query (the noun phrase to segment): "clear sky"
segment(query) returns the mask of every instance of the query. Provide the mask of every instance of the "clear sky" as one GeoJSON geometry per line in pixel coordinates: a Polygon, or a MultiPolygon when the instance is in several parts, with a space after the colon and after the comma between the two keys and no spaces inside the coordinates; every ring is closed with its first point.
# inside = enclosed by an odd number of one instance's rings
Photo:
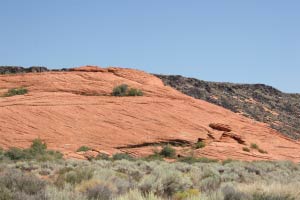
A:
{"type": "Polygon", "coordinates": [[[106,67],[110,65],[141,69],[151,73],[177,74],[212,81],[221,81],[247,83],[266,83],[287,92],[300,92],[300,0],[168,0],[47,0],[0,0],[0,65],[18,65],[25,66],[40,65],[52,68],[72,67],[89,64],[106,67]]]}

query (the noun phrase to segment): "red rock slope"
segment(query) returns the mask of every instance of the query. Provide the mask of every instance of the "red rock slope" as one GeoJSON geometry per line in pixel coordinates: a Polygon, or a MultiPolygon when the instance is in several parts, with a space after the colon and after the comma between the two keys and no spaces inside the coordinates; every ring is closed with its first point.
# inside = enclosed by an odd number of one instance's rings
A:
{"type": "Polygon", "coordinates": [[[152,145],[167,143],[183,143],[189,145],[185,147],[178,147],[179,154],[188,155],[193,151],[194,155],[223,159],[230,158],[248,160],[287,160],[300,161],[300,144],[284,137],[264,124],[249,119],[212,104],[186,96],[163,84],[160,79],[141,71],[128,69],[115,68],[80,67],[68,72],[52,72],[11,75],[0,75],[0,94],[11,88],[25,87],[30,91],[26,95],[7,97],[0,97],[0,146],[6,148],[13,146],[22,147],[28,147],[33,139],[39,137],[47,142],[50,148],[60,150],[68,157],[78,157],[75,152],[78,147],[85,145],[92,147],[95,151],[102,151],[113,153],[124,151],[137,156],[142,156],[152,153],[152,145]],[[112,88],[122,83],[143,90],[145,96],[139,97],[114,97],[110,95],[112,88]],[[255,150],[248,152],[242,151],[243,147],[249,147],[251,143],[255,143],[262,149],[268,152],[266,155],[255,150]],[[199,140],[203,140],[206,144],[205,149],[191,150],[190,146],[199,140]]]}

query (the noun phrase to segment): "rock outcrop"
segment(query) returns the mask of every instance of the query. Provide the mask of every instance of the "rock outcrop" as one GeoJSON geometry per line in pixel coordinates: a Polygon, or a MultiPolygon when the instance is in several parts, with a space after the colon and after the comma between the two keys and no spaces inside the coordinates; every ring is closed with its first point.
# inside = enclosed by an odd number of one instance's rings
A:
{"type": "Polygon", "coordinates": [[[63,152],[66,157],[81,158],[92,156],[97,152],[106,152],[110,155],[119,152],[126,152],[138,157],[152,154],[157,145],[174,144],[179,154],[184,156],[193,151],[194,155],[221,159],[264,160],[285,160],[300,161],[300,143],[285,137],[265,124],[234,113],[221,107],[185,95],[163,84],[161,80],[149,74],[138,70],[115,68],[85,67],[68,71],[18,74],[12,75],[0,75],[0,96],[12,88],[24,87],[28,90],[28,94],[8,97],[0,97],[0,147],[7,148],[14,146],[19,147],[28,147],[33,139],[38,137],[45,141],[50,149],[55,149],[63,152]],[[114,87],[124,83],[132,87],[143,90],[144,96],[132,97],[115,97],[110,95],[114,87]],[[242,148],[254,142],[269,154],[263,154],[257,151],[245,152],[242,148]],[[89,152],[85,155],[79,155],[76,151],[82,145],[91,147],[93,152],[89,152]],[[193,150],[192,147],[200,138],[206,142],[205,148],[193,150]],[[217,130],[210,127],[211,123],[224,124],[222,130],[217,130]]]}
{"type": "Polygon", "coordinates": [[[221,131],[230,132],[232,130],[230,126],[225,124],[217,123],[212,123],[208,125],[210,126],[208,127],[212,127],[210,128],[221,131]]]}
{"type": "Polygon", "coordinates": [[[22,67],[18,66],[0,66],[0,74],[10,74],[27,73],[37,73],[49,71],[46,67],[34,66],[27,68],[22,67]]]}

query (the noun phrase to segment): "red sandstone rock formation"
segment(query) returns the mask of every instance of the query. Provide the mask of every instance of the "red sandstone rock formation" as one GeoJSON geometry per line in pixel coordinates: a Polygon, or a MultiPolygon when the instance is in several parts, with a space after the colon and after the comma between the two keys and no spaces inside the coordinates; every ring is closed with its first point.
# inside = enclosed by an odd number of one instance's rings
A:
{"type": "MultiPolygon", "coordinates": [[[[107,152],[111,154],[118,152],[127,152],[135,156],[142,156],[152,154],[154,144],[160,144],[178,142],[192,145],[197,142],[199,138],[207,142],[206,148],[195,150],[195,155],[223,159],[229,158],[247,160],[287,160],[300,161],[300,144],[283,136],[263,123],[257,122],[215,105],[186,96],[171,88],[163,85],[160,79],[141,71],[129,69],[112,68],[82,67],[69,72],[51,72],[10,75],[0,75],[0,95],[11,88],[26,87],[29,92],[25,95],[6,97],[0,97],[0,146],[6,148],[14,146],[19,147],[28,147],[33,139],[39,137],[47,143],[49,148],[60,150],[68,157],[84,158],[75,151],[80,147],[84,145],[92,148],[94,152],[107,152]],[[132,87],[140,89],[144,92],[144,96],[134,97],[115,97],[111,96],[112,89],[116,86],[124,83],[132,87]],[[256,151],[246,152],[241,149],[251,143],[255,143],[269,154],[262,154],[256,151]],[[218,128],[213,129],[209,125],[213,123],[226,125],[222,129],[218,128]]],[[[188,147],[178,147],[178,152],[183,155],[181,150],[188,147]]]]}

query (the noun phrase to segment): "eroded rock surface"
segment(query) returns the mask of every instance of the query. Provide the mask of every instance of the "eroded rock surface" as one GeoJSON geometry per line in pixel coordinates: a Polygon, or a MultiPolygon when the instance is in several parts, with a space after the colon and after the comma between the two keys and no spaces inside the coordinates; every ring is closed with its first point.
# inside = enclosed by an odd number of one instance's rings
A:
{"type": "MultiPolygon", "coordinates": [[[[78,158],[85,157],[75,152],[79,147],[84,145],[93,148],[93,153],[104,151],[111,155],[118,152],[128,152],[135,156],[142,156],[152,154],[155,147],[148,145],[133,146],[139,144],[150,144],[163,143],[169,141],[183,141],[187,144],[194,144],[201,138],[208,141],[204,149],[195,150],[195,155],[223,159],[229,158],[247,160],[287,160],[300,161],[300,144],[293,140],[289,139],[272,129],[267,125],[234,113],[221,107],[185,95],[163,84],[161,80],[147,73],[137,70],[117,68],[106,68],[84,67],[79,69],[71,71],[18,74],[14,75],[0,75],[0,93],[5,93],[9,88],[26,87],[29,92],[23,95],[8,97],[0,97],[0,146],[6,148],[14,146],[21,147],[28,147],[33,139],[39,137],[47,143],[50,148],[62,151],[66,157],[73,157],[78,158]],[[115,97],[110,95],[114,87],[124,83],[135,88],[140,89],[144,92],[144,96],[134,97],[115,97]],[[245,152],[241,149],[246,145],[238,142],[239,138],[246,144],[255,143],[269,154],[262,154],[256,151],[245,152]],[[209,126],[211,123],[224,124],[230,127],[229,133],[237,133],[234,135],[224,137],[223,132],[213,129],[209,126]],[[219,135],[219,139],[210,139],[209,134],[219,135]],[[129,148],[119,148],[124,146],[129,148]]],[[[188,147],[176,147],[181,155],[185,155],[181,150],[188,147]]]]}

